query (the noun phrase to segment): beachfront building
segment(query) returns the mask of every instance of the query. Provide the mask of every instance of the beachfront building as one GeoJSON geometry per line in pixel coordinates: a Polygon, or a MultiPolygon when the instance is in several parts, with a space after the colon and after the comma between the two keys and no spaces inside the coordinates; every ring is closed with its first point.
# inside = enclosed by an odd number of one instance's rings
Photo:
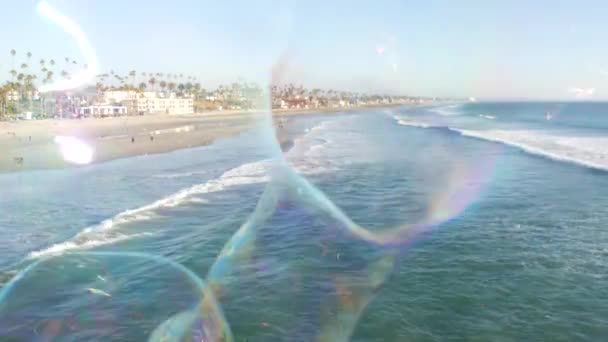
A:
{"type": "Polygon", "coordinates": [[[128,115],[142,115],[147,113],[160,114],[170,114],[174,115],[185,114],[190,114],[194,113],[194,100],[193,96],[178,96],[174,93],[153,92],[123,91],[105,91],[99,105],[119,105],[126,108],[128,115]]]}
{"type": "Polygon", "coordinates": [[[20,95],[18,91],[14,90],[7,92],[7,100],[10,101],[19,101],[20,97],[20,95]]]}
{"type": "Polygon", "coordinates": [[[109,104],[116,103],[120,103],[126,100],[131,100],[143,97],[146,98],[155,98],[159,96],[155,91],[142,92],[134,91],[114,90],[112,91],[105,91],[103,94],[103,98],[102,102],[109,104]]]}
{"type": "Polygon", "coordinates": [[[184,98],[172,96],[165,98],[158,97],[150,98],[142,97],[134,99],[121,101],[122,103],[127,109],[129,113],[134,115],[147,113],[160,114],[180,115],[181,114],[190,114],[194,113],[194,102],[192,98],[184,98]]]}
{"type": "Polygon", "coordinates": [[[81,117],[103,117],[118,116],[127,115],[127,107],[123,106],[109,105],[92,105],[79,108],[79,113],[81,117]]]}

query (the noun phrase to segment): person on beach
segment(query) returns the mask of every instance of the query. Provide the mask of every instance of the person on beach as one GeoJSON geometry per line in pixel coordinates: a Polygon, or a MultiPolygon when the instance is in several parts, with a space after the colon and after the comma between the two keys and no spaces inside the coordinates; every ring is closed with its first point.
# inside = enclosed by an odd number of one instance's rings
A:
{"type": "Polygon", "coordinates": [[[135,141],[135,139],[132,135],[131,140],[131,142],[134,143],[135,141]]]}

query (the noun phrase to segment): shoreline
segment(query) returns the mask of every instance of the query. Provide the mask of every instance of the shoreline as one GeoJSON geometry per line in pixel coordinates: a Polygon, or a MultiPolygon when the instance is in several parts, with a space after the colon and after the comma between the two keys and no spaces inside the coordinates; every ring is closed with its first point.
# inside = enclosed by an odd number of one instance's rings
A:
{"type": "Polygon", "coordinates": [[[0,173],[18,172],[29,170],[58,169],[80,166],[65,161],[58,146],[54,141],[56,136],[71,136],[76,137],[90,147],[94,152],[91,164],[142,155],[164,153],[181,149],[208,145],[219,139],[237,135],[251,126],[247,117],[214,119],[210,118],[160,117],[142,117],[125,117],[77,120],[46,120],[11,123],[0,123],[0,149],[8,152],[0,155],[0,173]]]}
{"type": "MultiPolygon", "coordinates": [[[[374,109],[390,108],[406,106],[416,106],[419,104],[399,103],[395,103],[391,104],[386,104],[370,105],[351,107],[303,108],[281,109],[272,109],[273,116],[305,115],[306,114],[328,114],[340,112],[353,112],[374,109]]],[[[224,110],[220,111],[218,110],[194,113],[192,114],[183,115],[183,117],[224,117],[239,116],[259,113],[259,110],[244,110],[240,109],[238,110],[224,110]]]]}
{"type": "MultiPolygon", "coordinates": [[[[56,136],[75,136],[95,150],[92,164],[141,155],[165,153],[177,150],[208,145],[219,139],[231,137],[240,134],[253,126],[256,114],[261,112],[252,110],[233,110],[231,111],[216,111],[177,116],[131,116],[104,118],[91,118],[76,120],[53,120],[55,119],[11,122],[0,122],[0,150],[7,151],[0,156],[0,174],[30,170],[58,169],[79,166],[65,162],[58,146],[54,141],[56,136]]],[[[405,104],[386,105],[340,108],[306,109],[290,109],[273,111],[273,117],[283,117],[301,115],[332,115],[340,113],[401,106],[405,104]]]]}

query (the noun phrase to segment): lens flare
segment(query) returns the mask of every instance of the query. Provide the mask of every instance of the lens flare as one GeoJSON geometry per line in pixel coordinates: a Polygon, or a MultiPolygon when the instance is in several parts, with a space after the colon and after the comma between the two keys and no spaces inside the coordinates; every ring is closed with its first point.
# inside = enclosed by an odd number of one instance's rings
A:
{"type": "Polygon", "coordinates": [[[83,141],[75,137],[67,136],[56,136],[54,140],[59,147],[63,158],[66,162],[82,165],[90,164],[93,160],[94,152],[92,147],[87,144],[83,141]]]}
{"type": "Polygon", "coordinates": [[[77,88],[90,82],[94,79],[98,69],[98,63],[96,54],[94,49],[87,38],[85,34],[77,23],[57,10],[46,1],[40,1],[37,7],[38,13],[61,27],[64,31],[75,39],[86,62],[87,68],[72,75],[71,79],[58,80],[47,85],[41,85],[38,92],[42,93],[56,91],[62,91],[77,88]]]}

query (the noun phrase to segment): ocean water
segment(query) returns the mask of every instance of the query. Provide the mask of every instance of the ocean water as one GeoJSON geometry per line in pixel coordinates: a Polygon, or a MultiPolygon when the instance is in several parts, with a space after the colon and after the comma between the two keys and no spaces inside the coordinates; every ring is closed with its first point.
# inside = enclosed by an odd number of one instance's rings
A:
{"type": "Polygon", "coordinates": [[[0,285],[0,340],[131,341],[147,340],[158,326],[200,303],[203,279],[220,287],[217,299],[236,341],[311,341],[315,340],[392,341],[603,341],[608,334],[608,143],[608,103],[476,103],[454,105],[405,107],[292,118],[285,125],[291,140],[283,155],[289,167],[320,191],[310,196],[300,179],[276,171],[276,161],[256,130],[203,147],[115,161],[67,170],[33,171],[0,175],[0,285]],[[273,210],[262,218],[257,215],[269,192],[273,210]],[[257,226],[250,236],[238,231],[245,221],[257,226]],[[238,241],[222,251],[227,242],[236,236],[238,241]],[[341,211],[327,211],[330,202],[341,211]]]}

